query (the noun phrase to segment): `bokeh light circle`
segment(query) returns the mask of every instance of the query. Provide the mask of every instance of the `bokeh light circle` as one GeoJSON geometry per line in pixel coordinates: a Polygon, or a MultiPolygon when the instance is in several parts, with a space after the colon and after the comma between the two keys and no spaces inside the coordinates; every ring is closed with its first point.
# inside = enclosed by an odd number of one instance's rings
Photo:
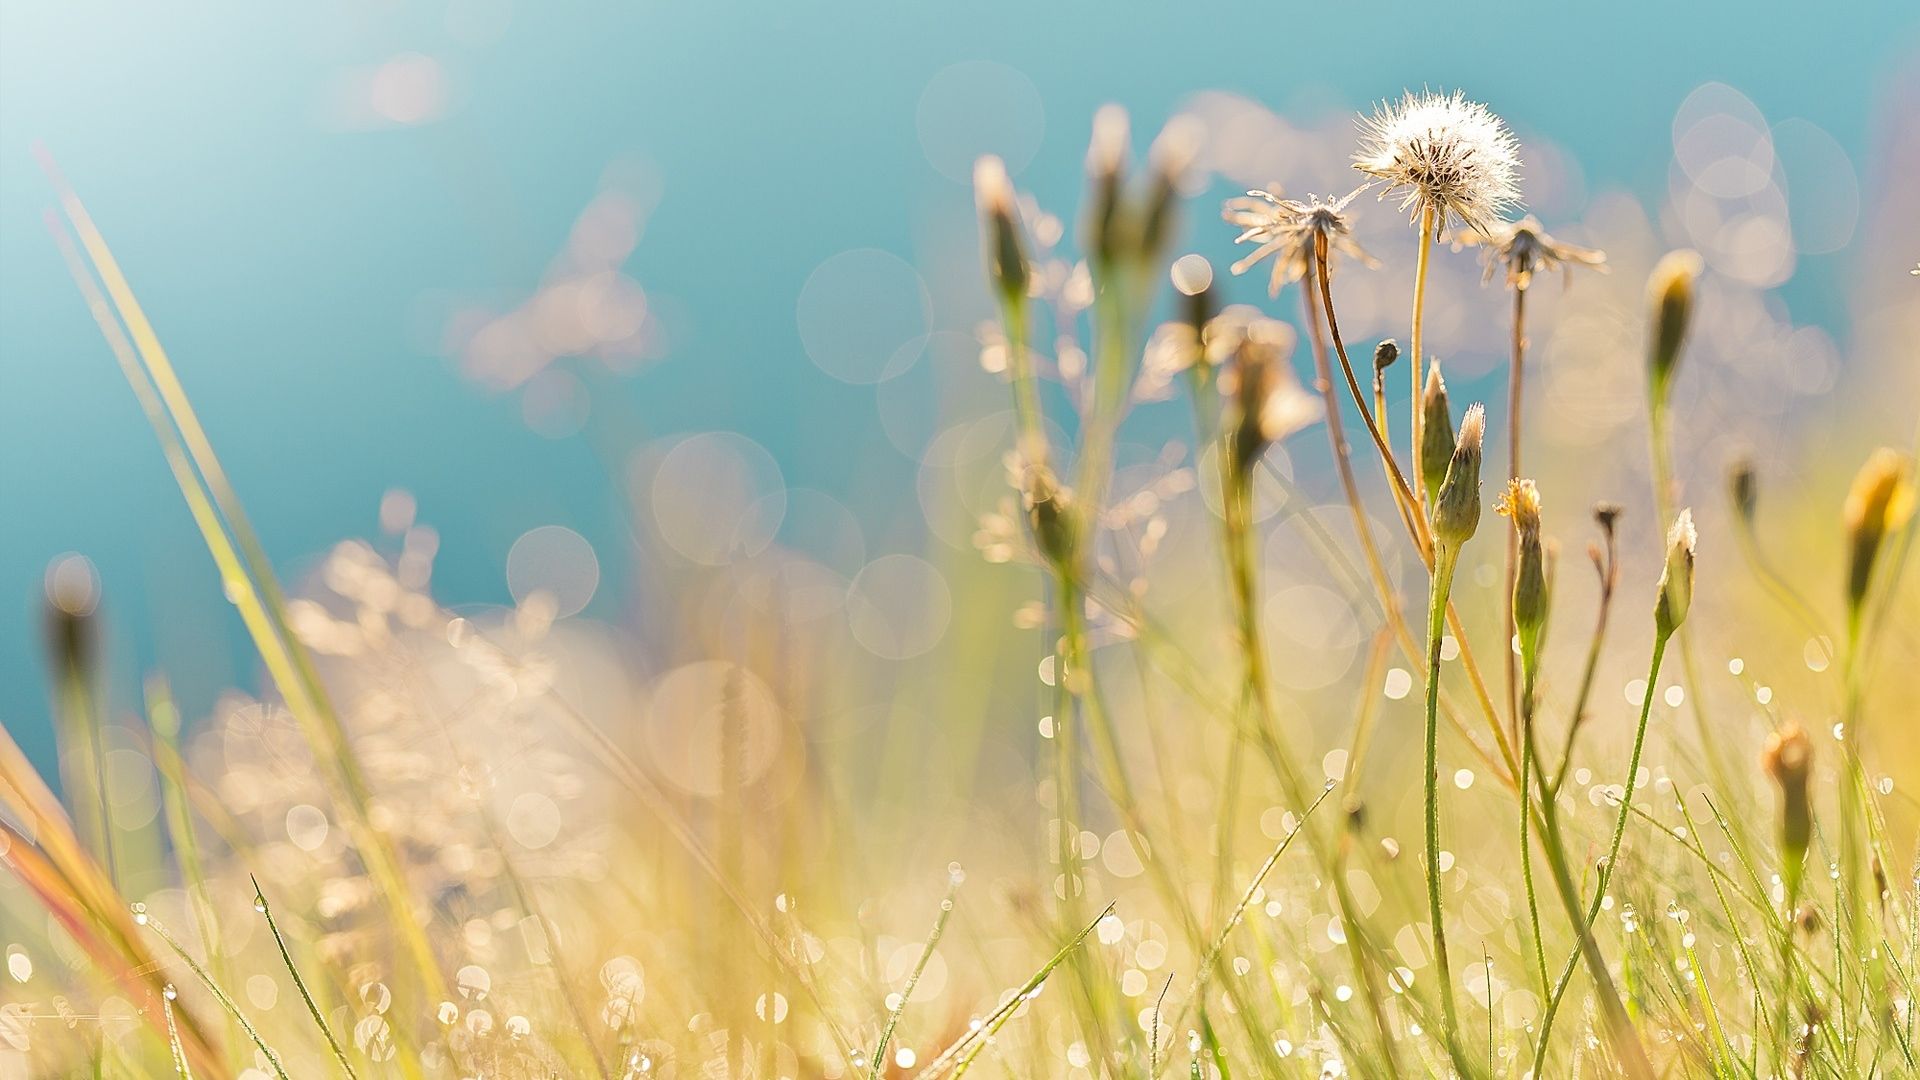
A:
{"type": "Polygon", "coordinates": [[[1022,72],[998,62],[976,60],[954,64],[935,74],[923,92],[916,111],[916,124],[925,159],[941,174],[958,183],[970,183],[974,162],[985,153],[1000,155],[1010,172],[1017,172],[1031,160],[1041,144],[1045,125],[1042,98],[1035,84],[1022,72]]]}
{"type": "Polygon", "coordinates": [[[823,372],[840,381],[862,385],[883,382],[910,369],[925,349],[932,316],[932,300],[924,282],[909,262],[878,249],[855,249],[832,256],[813,271],[802,287],[797,304],[798,333],[808,356],[823,372]]]}
{"type": "Polygon", "coordinates": [[[779,467],[768,451],[744,436],[729,432],[712,432],[689,437],[671,448],[662,458],[652,481],[649,501],[656,527],[669,547],[694,563],[717,566],[759,554],[769,545],[785,516],[785,486],[779,467]]]}
{"type": "Polygon", "coordinates": [[[562,617],[576,614],[587,606],[597,589],[601,570],[592,545],[577,532],[560,525],[548,525],[529,530],[515,542],[508,555],[506,567],[509,590],[517,603],[524,604],[536,593],[544,593],[554,602],[556,615],[562,617]]]}
{"type": "Polygon", "coordinates": [[[911,555],[896,554],[873,559],[853,580],[848,593],[848,620],[855,638],[862,646],[883,659],[907,659],[930,651],[944,635],[952,615],[952,596],[942,573],[930,563],[911,555]]]}

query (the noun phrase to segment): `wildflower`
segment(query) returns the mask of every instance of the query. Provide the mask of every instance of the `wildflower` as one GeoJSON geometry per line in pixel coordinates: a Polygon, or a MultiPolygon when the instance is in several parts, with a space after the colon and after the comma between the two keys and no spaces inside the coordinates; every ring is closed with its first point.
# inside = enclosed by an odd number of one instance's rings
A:
{"type": "Polygon", "coordinates": [[[1606,272],[1604,252],[1557,241],[1547,233],[1536,218],[1530,214],[1515,222],[1496,221],[1486,228],[1465,233],[1461,239],[1464,244],[1485,246],[1487,250],[1485,280],[1491,281],[1498,267],[1505,266],[1507,286],[1517,290],[1527,290],[1535,272],[1562,270],[1570,282],[1573,266],[1587,266],[1606,272]]]}
{"type": "Polygon", "coordinates": [[[1344,211],[1363,188],[1323,202],[1319,196],[1310,196],[1306,202],[1281,198],[1276,190],[1255,189],[1225,203],[1222,219],[1242,230],[1234,242],[1259,244],[1253,252],[1231,266],[1237,276],[1268,257],[1273,261],[1268,294],[1275,297],[1283,286],[1302,278],[1315,258],[1317,245],[1323,238],[1330,251],[1338,251],[1370,267],[1378,264],[1352,239],[1350,223],[1344,211]]]}
{"type": "Polygon", "coordinates": [[[1434,500],[1450,466],[1455,444],[1455,435],[1451,419],[1446,388],[1439,364],[1436,360],[1429,369],[1422,397],[1423,422],[1421,447],[1418,463],[1428,502],[1434,500]]]}
{"type": "Polygon", "coordinates": [[[1667,535],[1667,549],[1656,607],[1656,628],[1662,639],[1668,636],[1686,619],[1693,592],[1697,536],[1690,509],[1682,509],[1667,535]]]}
{"type": "Polygon", "coordinates": [[[1499,218],[1518,202],[1518,144],[1502,121],[1482,104],[1469,102],[1457,91],[1451,94],[1407,93],[1399,103],[1381,105],[1374,115],[1361,121],[1362,144],[1354,159],[1355,168],[1386,183],[1382,195],[1406,188],[1400,207],[1418,221],[1423,212],[1430,213],[1435,234],[1443,232],[1451,219],[1478,229],[1499,218]]]}
{"type": "Polygon", "coordinates": [[[1025,296],[1030,276],[1024,243],[1015,214],[1013,191],[1001,158],[986,154],[976,161],[974,176],[976,200],[988,240],[986,245],[991,282],[1005,301],[1012,302],[1025,296]]]}
{"type": "Polygon", "coordinates": [[[1791,722],[1768,738],[1762,758],[1763,767],[1781,789],[1782,805],[1780,824],[1780,844],[1790,882],[1797,882],[1811,836],[1811,817],[1808,785],[1811,769],[1812,743],[1798,724],[1791,722]]]}
{"type": "Polygon", "coordinates": [[[1541,505],[1537,487],[1531,479],[1511,479],[1496,507],[1497,512],[1511,519],[1519,539],[1519,549],[1513,596],[1514,625],[1520,639],[1522,655],[1530,664],[1538,652],[1539,642],[1544,630],[1549,605],[1548,582],[1541,533],[1541,505]]]}
{"type": "Polygon", "coordinates": [[[1653,310],[1654,325],[1650,345],[1650,384],[1656,408],[1664,406],[1670,381],[1688,330],[1694,299],[1696,280],[1704,267],[1700,255],[1690,250],[1678,250],[1665,255],[1653,270],[1649,280],[1649,300],[1653,310]]]}
{"type": "Polygon", "coordinates": [[[1457,550],[1476,532],[1480,514],[1480,476],[1484,430],[1484,407],[1477,403],[1469,407],[1463,419],[1448,468],[1434,500],[1432,515],[1432,526],[1436,541],[1457,550]]]}
{"type": "Polygon", "coordinates": [[[1320,418],[1321,402],[1300,385],[1285,360],[1293,342],[1292,328],[1273,320],[1253,319],[1238,327],[1234,335],[1232,381],[1222,381],[1222,390],[1231,394],[1234,405],[1234,466],[1236,479],[1244,482],[1251,477],[1251,468],[1268,446],[1320,418]]]}
{"type": "Polygon", "coordinates": [[[1849,548],[1849,568],[1847,595],[1850,610],[1857,613],[1865,597],[1880,547],[1885,537],[1900,530],[1914,511],[1915,492],[1911,474],[1911,464],[1906,457],[1893,449],[1882,447],[1872,454],[1856,475],[1848,494],[1843,513],[1849,548]]]}

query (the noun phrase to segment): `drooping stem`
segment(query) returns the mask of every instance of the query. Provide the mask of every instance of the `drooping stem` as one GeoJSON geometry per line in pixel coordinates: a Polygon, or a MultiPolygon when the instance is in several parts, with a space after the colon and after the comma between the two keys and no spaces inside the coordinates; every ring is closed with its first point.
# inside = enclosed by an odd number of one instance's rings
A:
{"type": "Polygon", "coordinates": [[[1425,867],[1436,973],[1446,1026],[1445,1037],[1449,1045],[1457,1041],[1458,1028],[1445,935],[1440,866],[1438,789],[1437,726],[1442,637],[1445,626],[1445,613],[1458,554],[1456,549],[1442,544],[1436,548],[1436,560],[1430,586],[1428,630],[1428,661],[1425,702],[1425,769],[1423,778],[1425,793],[1425,867]]]}
{"type": "MultiPolygon", "coordinates": [[[[1410,460],[1418,460],[1423,437],[1422,392],[1425,380],[1425,359],[1423,351],[1423,316],[1430,251],[1437,225],[1432,204],[1424,204],[1421,211],[1420,226],[1412,308],[1410,343],[1411,347],[1410,440],[1410,460]]],[[[1417,488],[1413,492],[1415,508],[1424,507],[1424,492],[1417,488]]]]}

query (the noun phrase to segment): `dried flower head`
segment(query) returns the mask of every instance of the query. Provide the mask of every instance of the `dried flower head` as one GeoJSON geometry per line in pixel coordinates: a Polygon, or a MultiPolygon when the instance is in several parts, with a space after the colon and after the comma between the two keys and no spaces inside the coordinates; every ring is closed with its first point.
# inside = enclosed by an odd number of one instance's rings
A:
{"type": "Polygon", "coordinates": [[[1485,423],[1483,406],[1477,403],[1469,407],[1463,419],[1446,474],[1433,502],[1432,527],[1436,541],[1457,551],[1477,530],[1480,514],[1480,477],[1485,423]]]}
{"type": "Polygon", "coordinates": [[[1530,214],[1515,222],[1497,221],[1482,230],[1472,230],[1462,234],[1460,240],[1462,244],[1483,246],[1487,249],[1485,280],[1491,281],[1498,268],[1505,267],[1507,285],[1517,290],[1527,290],[1535,273],[1562,270],[1570,283],[1573,266],[1584,266],[1606,272],[1604,252],[1558,241],[1548,234],[1537,219],[1530,214]]]}
{"type": "Polygon", "coordinates": [[[1215,334],[1210,326],[1210,339],[1227,338],[1231,344],[1231,368],[1222,374],[1221,391],[1230,396],[1230,429],[1234,434],[1233,477],[1242,483],[1251,477],[1252,466],[1269,446],[1321,418],[1321,401],[1300,385],[1287,361],[1296,336],[1289,325],[1275,320],[1256,318],[1228,323],[1223,334],[1215,334]]]}
{"type": "Polygon", "coordinates": [[[1353,240],[1345,210],[1363,188],[1324,202],[1315,194],[1305,202],[1282,198],[1277,190],[1256,189],[1224,203],[1223,219],[1242,230],[1234,242],[1259,244],[1257,248],[1230,268],[1238,276],[1268,257],[1273,261],[1268,294],[1275,297],[1283,286],[1304,277],[1314,259],[1318,242],[1324,238],[1330,252],[1335,250],[1370,267],[1378,264],[1353,240]]]}
{"type": "Polygon", "coordinates": [[[1843,515],[1849,546],[1849,566],[1847,596],[1850,609],[1858,610],[1865,598],[1879,550],[1885,537],[1900,530],[1912,515],[1915,505],[1915,490],[1911,474],[1911,462],[1899,451],[1883,447],[1875,450],[1856,475],[1848,494],[1843,515]]]}
{"type": "Polygon", "coordinates": [[[1423,209],[1432,211],[1435,233],[1443,232],[1453,220],[1478,229],[1500,218],[1518,203],[1518,144],[1503,122],[1482,104],[1469,101],[1458,91],[1451,94],[1408,93],[1397,103],[1383,104],[1372,117],[1361,119],[1362,143],[1354,158],[1355,168],[1386,183],[1382,196],[1405,188],[1400,207],[1418,220],[1423,209]]]}
{"type": "Polygon", "coordinates": [[[1649,276],[1648,295],[1654,323],[1650,341],[1650,385],[1656,407],[1664,406],[1670,381],[1688,330],[1694,301],[1696,281],[1704,266],[1702,259],[1696,252],[1684,249],[1671,252],[1662,258],[1649,276]]]}
{"type": "Polygon", "coordinates": [[[1005,299],[1014,300],[1026,295],[1030,274],[1027,257],[1016,214],[1014,194],[1003,163],[997,156],[985,155],[977,160],[974,172],[976,202],[987,237],[986,247],[992,284],[1005,299]]]}
{"type": "Polygon", "coordinates": [[[1686,619],[1693,593],[1697,536],[1690,509],[1682,509],[1667,535],[1667,548],[1656,606],[1656,629],[1662,637],[1669,635],[1686,619]]]}

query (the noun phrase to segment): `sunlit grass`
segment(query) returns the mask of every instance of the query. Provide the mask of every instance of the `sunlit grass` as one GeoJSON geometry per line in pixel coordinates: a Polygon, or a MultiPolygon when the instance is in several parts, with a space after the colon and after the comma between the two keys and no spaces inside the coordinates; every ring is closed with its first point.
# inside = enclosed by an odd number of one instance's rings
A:
{"type": "MultiPolygon", "coordinates": [[[[93,580],[82,561],[49,572],[48,613],[68,805],[0,738],[0,837],[12,996],[0,1004],[0,1076],[661,1076],[1864,1076],[1914,1073],[1915,874],[1904,812],[1861,735],[1904,720],[1898,665],[1916,658],[1912,454],[1878,451],[1844,493],[1808,489],[1843,556],[1776,570],[1751,471],[1735,482],[1731,537],[1700,532],[1680,496],[1690,348],[1707,303],[1701,259],[1678,252],[1653,269],[1635,360],[1649,442],[1603,449],[1648,458],[1639,493],[1657,524],[1567,506],[1509,444],[1504,519],[1482,518],[1486,447],[1508,436],[1478,403],[1456,414],[1422,341],[1440,227],[1465,215],[1512,296],[1489,289],[1469,317],[1511,321],[1508,400],[1520,409],[1532,271],[1605,260],[1524,223],[1471,220],[1510,203],[1511,176],[1445,175],[1372,146],[1367,171],[1409,191],[1415,222],[1411,429],[1393,441],[1381,346],[1367,395],[1341,336],[1341,295],[1369,258],[1352,240],[1353,199],[1235,199],[1227,216],[1272,259],[1275,304],[1296,286],[1316,385],[1300,384],[1296,329],[1273,312],[1222,304],[1206,260],[1173,257],[1175,224],[1199,139],[1186,119],[1164,131],[1135,180],[1124,113],[1096,120],[1080,259],[1060,253],[1065,231],[987,158],[975,175],[996,327],[984,332],[983,367],[1005,378],[1009,416],[964,432],[999,441],[969,460],[1011,486],[974,538],[986,565],[951,568],[956,648],[912,669],[875,662],[907,627],[849,587],[825,603],[818,564],[730,533],[649,612],[650,649],[579,628],[538,588],[508,611],[454,613],[431,595],[432,530],[396,512],[389,542],[343,542],[303,589],[283,591],[158,336],[80,199],[53,173],[65,222],[51,221],[81,293],[143,409],[267,674],[270,696],[233,696],[187,731],[162,678],[150,680],[139,746],[157,776],[156,813],[116,823],[93,580]],[[1784,627],[1807,644],[1803,701],[1783,701],[1726,650],[1784,627]],[[1136,406],[1186,396],[1192,433],[1145,464],[1121,436],[1136,406]],[[1313,507],[1310,443],[1323,435],[1341,501],[1313,507]],[[1316,682],[1320,643],[1342,633],[1365,664],[1316,682]],[[1762,597],[1766,617],[1735,621],[1718,595],[1762,597]],[[1625,684],[1626,717],[1602,677],[1615,666],[1645,672],[1625,684]],[[1037,694],[987,693],[980,681],[1037,677],[1037,694]],[[1837,641],[1818,629],[1826,595],[1844,617],[1837,641]]],[[[1438,98],[1441,122],[1514,153],[1497,119],[1438,98]]],[[[1401,120],[1391,136],[1446,158],[1439,146],[1401,120]]],[[[1535,394],[1527,430],[1564,419],[1535,394]]]]}

